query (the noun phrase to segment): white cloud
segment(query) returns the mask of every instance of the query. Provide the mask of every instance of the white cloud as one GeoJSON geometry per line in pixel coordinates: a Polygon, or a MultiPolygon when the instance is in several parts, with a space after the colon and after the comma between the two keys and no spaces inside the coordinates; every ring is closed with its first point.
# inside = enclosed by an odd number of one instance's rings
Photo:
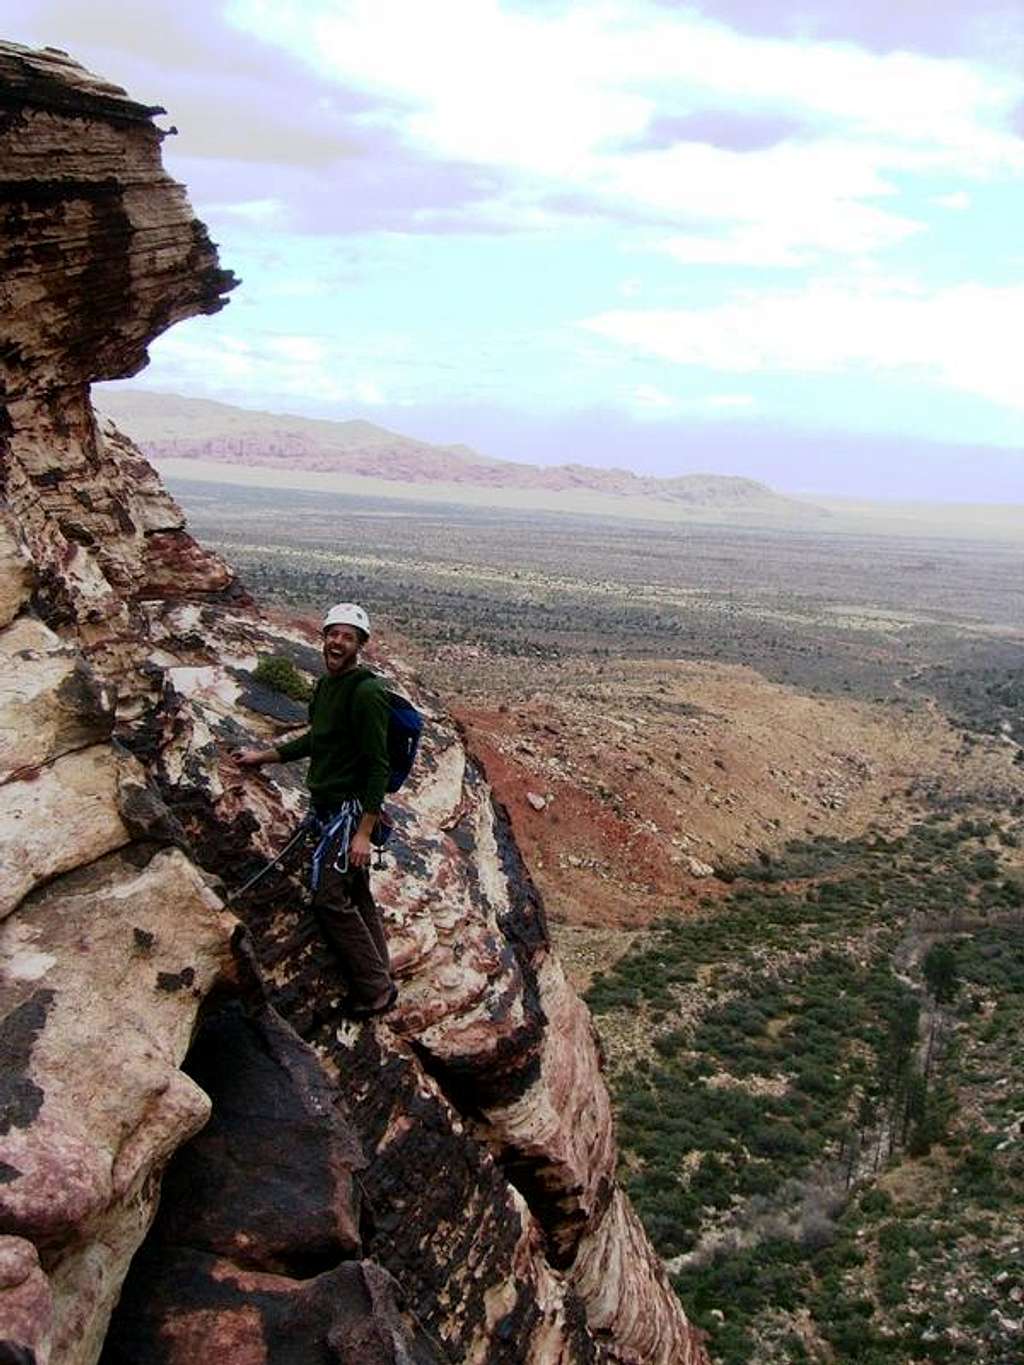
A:
{"type": "Polygon", "coordinates": [[[211,215],[225,215],[240,219],[248,223],[263,226],[271,226],[285,223],[287,216],[286,208],[280,200],[272,198],[267,198],[229,203],[207,203],[203,211],[211,215]]]}
{"type": "Polygon", "coordinates": [[[798,265],[811,253],[850,255],[883,250],[920,231],[923,225],[885,204],[898,200],[899,177],[909,172],[953,173],[972,179],[1024,172],[1024,143],[1009,132],[1009,118],[1024,93],[1024,79],[962,61],[897,52],[879,56],[850,44],[784,41],[741,34],[694,11],[631,0],[608,0],[525,11],[488,0],[268,0],[235,0],[234,19],[318,65],[320,72],[377,101],[365,125],[386,125],[421,155],[501,169],[508,187],[472,210],[480,224],[524,231],[554,229],[546,201],[578,197],[579,211],[677,224],[682,231],[665,249],[691,263],[798,265]],[[643,137],[656,119],[684,118],[698,110],[713,124],[715,109],[790,120],[800,133],[771,147],[740,152],[699,140],[644,149],[643,137]]]}
{"type": "Polygon", "coordinates": [[[326,348],[318,339],[305,336],[282,336],[269,338],[267,342],[268,349],[277,359],[305,366],[321,366],[326,359],[326,348]]]}
{"type": "Polygon", "coordinates": [[[970,194],[965,191],[961,190],[934,197],[933,202],[939,206],[957,212],[965,211],[971,207],[972,201],[970,194]]]}
{"type": "Polygon", "coordinates": [[[669,218],[710,223],[748,225],[779,254],[787,255],[796,247],[815,247],[843,253],[871,251],[900,242],[920,230],[921,224],[866,201],[891,197],[896,192],[880,173],[888,153],[876,147],[822,140],[809,145],[787,143],[756,153],[740,153],[691,142],[665,150],[608,159],[601,168],[601,179],[610,192],[630,202],[642,202],[669,218]]]}
{"type": "Polygon", "coordinates": [[[318,338],[294,335],[268,335],[252,341],[225,333],[211,342],[208,329],[185,323],[157,340],[150,349],[158,368],[160,388],[224,397],[229,401],[242,396],[250,404],[254,394],[263,395],[265,403],[286,398],[326,404],[377,406],[387,402],[386,388],[377,375],[367,373],[367,365],[353,365],[350,357],[339,355],[334,347],[318,338]]]}
{"type": "Polygon", "coordinates": [[[653,385],[638,385],[632,390],[630,395],[631,405],[643,411],[665,414],[678,412],[680,406],[679,401],[675,398],[653,385]]]}
{"type": "Polygon", "coordinates": [[[685,235],[665,239],[661,244],[660,249],[681,263],[689,265],[755,266],[762,267],[794,267],[806,264],[807,254],[797,250],[773,226],[760,230],[753,228],[733,231],[722,237],[685,235]]]}
{"type": "Polygon", "coordinates": [[[997,288],[968,284],[929,292],[868,279],[854,285],[827,281],[810,284],[806,289],[738,297],[723,305],[691,310],[613,310],[583,321],[583,328],[648,357],[729,373],[785,373],[818,374],[900,372],[915,381],[938,384],[979,396],[1008,409],[1024,411],[1024,396],[1015,341],[1024,307],[1024,286],[997,288]]]}
{"type": "Polygon", "coordinates": [[[570,4],[539,13],[504,7],[494,0],[343,0],[319,4],[304,0],[237,0],[232,12],[238,21],[314,60],[322,70],[405,104],[389,113],[416,139],[443,156],[566,171],[611,142],[641,134],[654,110],[675,106],[685,112],[698,105],[785,109],[843,123],[883,138],[1019,160],[1019,151],[997,125],[1020,97],[1020,79],[966,62],[900,52],[879,56],[850,44],[787,41],[744,35],[686,9],[673,11],[639,0],[570,4]]]}
{"type": "Polygon", "coordinates": [[[381,385],[371,380],[363,380],[354,384],[351,391],[353,399],[363,406],[380,406],[386,404],[387,398],[381,385]]]}
{"type": "Polygon", "coordinates": [[[743,393],[716,393],[693,396],[675,396],[652,384],[643,384],[636,386],[625,395],[625,405],[633,411],[636,416],[660,418],[694,415],[709,417],[721,414],[730,414],[755,407],[754,395],[743,393]]]}

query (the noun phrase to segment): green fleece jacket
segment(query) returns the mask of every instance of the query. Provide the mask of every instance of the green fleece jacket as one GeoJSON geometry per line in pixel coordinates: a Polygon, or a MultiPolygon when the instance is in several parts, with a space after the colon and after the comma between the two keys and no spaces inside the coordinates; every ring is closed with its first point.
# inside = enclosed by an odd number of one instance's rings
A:
{"type": "Polygon", "coordinates": [[[307,781],[314,807],[321,813],[336,809],[345,798],[357,797],[366,813],[380,811],[390,768],[387,747],[388,709],[383,682],[367,668],[357,667],[339,675],[326,675],[318,680],[309,704],[310,729],[298,738],[277,746],[282,761],[310,757],[307,781]]]}

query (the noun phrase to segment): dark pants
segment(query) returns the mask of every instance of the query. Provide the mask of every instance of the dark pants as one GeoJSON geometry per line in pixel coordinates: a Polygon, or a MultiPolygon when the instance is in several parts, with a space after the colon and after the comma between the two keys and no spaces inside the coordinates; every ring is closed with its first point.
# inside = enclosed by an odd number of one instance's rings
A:
{"type": "Polygon", "coordinates": [[[336,953],[346,982],[351,1004],[375,1005],[388,993],[392,985],[387,944],[381,917],[371,893],[369,869],[353,867],[341,873],[333,867],[336,851],[333,841],[324,858],[319,887],[313,899],[313,911],[322,932],[336,953]]]}

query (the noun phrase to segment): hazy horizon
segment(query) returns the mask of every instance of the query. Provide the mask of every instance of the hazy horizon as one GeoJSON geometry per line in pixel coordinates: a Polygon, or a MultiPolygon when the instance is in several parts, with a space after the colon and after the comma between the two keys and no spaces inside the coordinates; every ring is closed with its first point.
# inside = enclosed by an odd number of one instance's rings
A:
{"type": "MultiPolygon", "coordinates": [[[[1020,489],[1020,503],[943,494],[937,486],[916,493],[903,465],[890,465],[888,489],[868,494],[841,480],[849,465],[844,461],[822,467],[832,478],[832,483],[796,487],[773,481],[771,453],[752,440],[748,449],[738,451],[726,442],[708,456],[703,466],[691,455],[674,469],[668,460],[660,467],[650,470],[622,464],[632,472],[662,479],[691,474],[752,478],[785,495],[800,498],[901,505],[914,503],[937,506],[1024,507],[1024,489],[1020,489]]],[[[367,420],[398,435],[441,446],[467,445],[485,457],[496,453],[459,432],[450,432],[452,419],[445,413],[427,413],[420,429],[410,426],[420,413],[398,413],[393,422],[378,413],[371,417],[360,414],[357,420],[367,420]]],[[[298,405],[267,408],[248,402],[225,404],[226,400],[143,387],[133,381],[120,381],[94,385],[94,400],[102,409],[104,394],[113,391],[121,393],[142,392],[158,397],[191,398],[278,417],[342,422],[353,419],[300,411],[298,405]]],[[[568,452],[560,446],[560,431],[549,423],[530,436],[529,454],[497,456],[518,463],[551,466],[563,463],[590,464],[585,445],[568,452]]],[[[885,442],[862,442],[850,455],[858,454],[862,469],[865,456],[873,455],[880,461],[891,460],[895,450],[885,442]]],[[[782,437],[791,449],[796,437],[788,432],[782,437]]],[[[808,442],[829,439],[807,434],[803,439],[808,442]]],[[[909,453],[904,442],[899,447],[905,459],[909,453]]],[[[970,452],[960,452],[961,458],[969,458],[970,452]]]]}
{"type": "Polygon", "coordinates": [[[166,106],[164,159],[242,282],[224,313],[182,323],[152,345],[152,364],[133,384],[248,407],[342,420],[360,418],[439,444],[465,443],[498,458],[543,464],[577,462],[659,476],[701,472],[747,476],[795,494],[1004,504],[1024,502],[1024,395],[1014,343],[1024,305],[1019,229],[1024,162],[1024,9],[1001,0],[894,7],[879,0],[614,1],[442,0],[429,8],[406,0],[224,0],[123,6],[112,0],[9,0],[4,36],[31,45],[57,45],[143,102],[166,106]]]}

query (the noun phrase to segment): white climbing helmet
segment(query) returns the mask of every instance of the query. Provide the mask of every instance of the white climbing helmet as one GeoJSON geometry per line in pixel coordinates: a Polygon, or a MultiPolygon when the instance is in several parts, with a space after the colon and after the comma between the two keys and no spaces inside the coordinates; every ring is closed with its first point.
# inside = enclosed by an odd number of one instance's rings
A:
{"type": "Polygon", "coordinates": [[[331,625],[342,624],[351,625],[363,632],[367,639],[371,633],[370,620],[364,608],[357,604],[348,602],[336,604],[330,608],[324,616],[322,629],[326,631],[331,625]]]}

